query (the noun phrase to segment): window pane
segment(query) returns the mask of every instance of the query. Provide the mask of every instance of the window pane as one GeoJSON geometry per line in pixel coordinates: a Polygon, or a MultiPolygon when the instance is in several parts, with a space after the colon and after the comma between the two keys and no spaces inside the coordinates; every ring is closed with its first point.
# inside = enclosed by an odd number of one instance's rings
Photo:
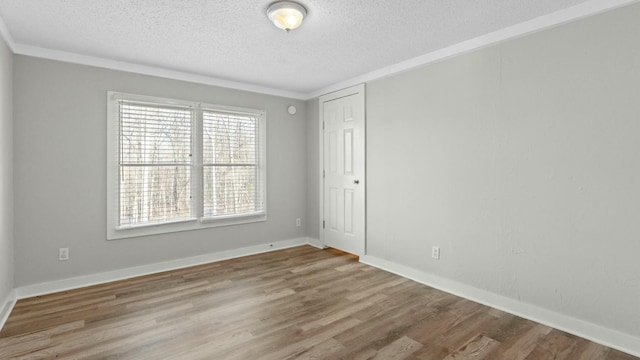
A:
{"type": "Polygon", "coordinates": [[[208,111],[203,111],[203,207],[202,212],[204,219],[219,216],[240,215],[264,212],[264,204],[261,185],[263,180],[259,178],[261,173],[259,137],[259,118],[254,115],[208,111]]]}
{"type": "Polygon", "coordinates": [[[256,166],[205,166],[203,169],[204,187],[204,209],[203,216],[208,217],[229,215],[236,214],[246,214],[259,212],[263,211],[263,203],[260,194],[258,172],[256,166]]]}
{"type": "Polygon", "coordinates": [[[119,174],[120,206],[119,226],[131,226],[175,221],[192,217],[191,204],[191,172],[192,110],[167,106],[134,103],[122,101],[119,108],[120,130],[120,170],[119,174]]]}
{"type": "Polygon", "coordinates": [[[122,103],[120,107],[120,129],[121,139],[120,164],[187,164],[191,162],[191,128],[192,118],[191,111],[187,109],[178,109],[146,105],[122,103]]]}
{"type": "Polygon", "coordinates": [[[256,154],[257,150],[256,146],[257,142],[257,119],[252,116],[223,113],[218,113],[205,111],[203,114],[203,160],[204,164],[255,164],[257,159],[256,154]]]}
{"type": "Polygon", "coordinates": [[[125,226],[172,221],[189,218],[191,217],[191,201],[190,166],[121,166],[120,171],[120,225],[125,226]]]}

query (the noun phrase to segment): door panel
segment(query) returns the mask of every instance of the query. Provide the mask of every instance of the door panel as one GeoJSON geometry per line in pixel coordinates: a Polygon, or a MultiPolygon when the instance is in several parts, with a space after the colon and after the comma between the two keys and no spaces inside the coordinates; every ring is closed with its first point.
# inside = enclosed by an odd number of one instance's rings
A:
{"type": "Polygon", "coordinates": [[[353,129],[349,129],[344,131],[344,175],[353,175],[353,129]]]}
{"type": "Polygon", "coordinates": [[[325,225],[322,231],[323,241],[325,245],[358,255],[365,255],[365,189],[364,185],[365,165],[365,123],[364,100],[364,85],[340,92],[333,97],[331,94],[321,98],[322,119],[324,123],[323,136],[323,167],[324,179],[322,188],[323,198],[323,220],[325,225]]]}
{"type": "Polygon", "coordinates": [[[344,230],[345,234],[354,235],[354,191],[345,189],[344,202],[344,209],[345,207],[344,216],[344,230]]]}
{"type": "Polygon", "coordinates": [[[338,216],[339,201],[338,197],[339,189],[335,188],[329,188],[329,225],[329,229],[333,231],[338,231],[339,227],[338,222],[339,214],[338,216]]]}

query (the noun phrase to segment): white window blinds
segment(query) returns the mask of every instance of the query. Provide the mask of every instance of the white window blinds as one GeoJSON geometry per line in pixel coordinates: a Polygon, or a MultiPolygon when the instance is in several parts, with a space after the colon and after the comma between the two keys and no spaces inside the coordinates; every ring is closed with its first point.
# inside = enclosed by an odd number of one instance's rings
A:
{"type": "Polygon", "coordinates": [[[250,215],[264,213],[263,164],[263,157],[260,130],[259,116],[251,114],[204,110],[203,115],[203,204],[202,212],[204,218],[225,217],[231,215],[250,215]]]}
{"type": "Polygon", "coordinates": [[[119,103],[120,132],[119,169],[119,226],[132,226],[177,221],[192,218],[191,180],[192,176],[192,111],[188,109],[123,101],[119,103]]]}
{"type": "Polygon", "coordinates": [[[266,114],[259,110],[198,103],[191,101],[109,92],[107,96],[108,139],[107,238],[114,239],[212,227],[266,221],[266,114]]]}

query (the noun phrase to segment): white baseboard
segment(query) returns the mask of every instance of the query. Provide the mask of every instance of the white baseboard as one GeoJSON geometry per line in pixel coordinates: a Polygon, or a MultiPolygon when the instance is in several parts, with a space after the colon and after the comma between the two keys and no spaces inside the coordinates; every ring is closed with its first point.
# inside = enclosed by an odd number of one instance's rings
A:
{"type": "Polygon", "coordinates": [[[185,258],[111,271],[52,281],[44,283],[22,286],[15,289],[15,298],[21,299],[90,286],[162,272],[215,262],[235,258],[289,248],[308,244],[316,246],[310,242],[310,238],[302,237],[293,239],[228,250],[185,258]]]}
{"type": "Polygon", "coordinates": [[[308,242],[308,245],[310,245],[319,249],[325,249],[326,247],[319,239],[313,238],[307,238],[308,242]]]}
{"type": "Polygon", "coordinates": [[[531,304],[525,303],[491,292],[480,289],[403,265],[368,255],[360,257],[361,262],[404,277],[437,289],[465,298],[484,305],[564,331],[600,344],[640,357],[640,338],[612,329],[545,309],[531,304]]]}
{"type": "Polygon", "coordinates": [[[11,291],[6,298],[1,304],[2,306],[0,309],[0,330],[2,329],[7,320],[17,301],[16,296],[15,290],[11,290],[11,291]]]}

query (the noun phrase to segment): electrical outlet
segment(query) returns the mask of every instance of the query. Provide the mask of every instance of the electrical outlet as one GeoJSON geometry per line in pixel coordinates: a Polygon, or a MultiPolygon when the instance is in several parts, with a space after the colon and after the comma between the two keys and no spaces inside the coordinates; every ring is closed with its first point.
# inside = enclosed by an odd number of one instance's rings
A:
{"type": "Polygon", "coordinates": [[[296,226],[299,227],[301,226],[301,220],[302,219],[298,218],[296,220],[296,226]]]}
{"type": "Polygon", "coordinates": [[[69,260],[69,248],[59,248],[59,261],[64,261],[69,260]]]}
{"type": "Polygon", "coordinates": [[[440,248],[436,246],[433,246],[432,249],[432,258],[438,260],[440,259],[440,248]]]}

